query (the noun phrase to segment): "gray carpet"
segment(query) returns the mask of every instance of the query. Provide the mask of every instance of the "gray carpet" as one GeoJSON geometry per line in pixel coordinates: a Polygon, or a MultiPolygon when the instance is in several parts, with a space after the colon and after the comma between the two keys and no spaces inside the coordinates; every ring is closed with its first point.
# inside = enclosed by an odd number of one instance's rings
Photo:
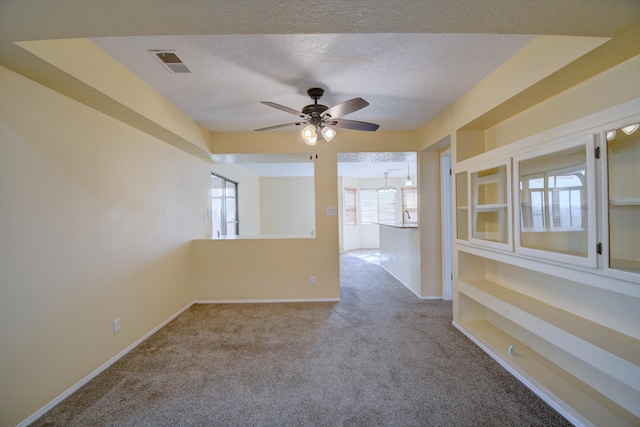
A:
{"type": "Polygon", "coordinates": [[[35,426],[563,426],[569,423],[466,338],[451,326],[451,302],[420,300],[378,266],[344,253],[341,257],[342,294],[340,303],[304,303],[213,305],[195,305],[38,420],[35,426]]]}

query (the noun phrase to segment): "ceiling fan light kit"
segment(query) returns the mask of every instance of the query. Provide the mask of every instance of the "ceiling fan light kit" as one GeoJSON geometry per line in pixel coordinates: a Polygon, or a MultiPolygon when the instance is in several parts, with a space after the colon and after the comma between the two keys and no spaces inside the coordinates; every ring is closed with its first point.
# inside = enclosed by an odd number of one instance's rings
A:
{"type": "Polygon", "coordinates": [[[337,134],[336,131],[331,128],[327,126],[328,127],[323,127],[321,132],[323,136],[324,139],[328,142],[330,142],[336,135],[337,134]]]}
{"type": "Polygon", "coordinates": [[[305,143],[311,146],[315,145],[317,142],[317,132],[315,126],[311,124],[310,124],[306,126],[305,126],[302,131],[301,133],[305,143]]]}
{"type": "Polygon", "coordinates": [[[338,134],[333,127],[364,131],[374,131],[378,129],[379,125],[372,123],[350,120],[341,119],[340,117],[359,110],[370,104],[362,98],[355,98],[336,105],[330,108],[322,104],[318,104],[318,100],[324,95],[324,90],[320,88],[311,88],[306,93],[314,100],[314,104],[306,105],[300,112],[291,108],[280,105],[272,102],[262,101],[262,103],[273,108],[295,115],[303,119],[301,122],[296,122],[256,129],[256,131],[265,131],[290,126],[305,125],[301,132],[304,142],[311,146],[315,145],[318,139],[323,139],[329,142],[338,134]]]}

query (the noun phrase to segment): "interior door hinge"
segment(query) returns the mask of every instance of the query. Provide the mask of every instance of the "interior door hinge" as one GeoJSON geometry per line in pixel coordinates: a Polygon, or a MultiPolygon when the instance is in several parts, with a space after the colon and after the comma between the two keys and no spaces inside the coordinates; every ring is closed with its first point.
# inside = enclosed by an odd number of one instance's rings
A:
{"type": "Polygon", "coordinates": [[[449,170],[449,174],[451,177],[452,173],[452,171],[450,168],[449,170]]]}
{"type": "Polygon", "coordinates": [[[597,254],[601,255],[602,253],[602,244],[600,241],[597,245],[597,254]]]}
{"type": "Polygon", "coordinates": [[[594,151],[594,155],[596,159],[600,159],[600,147],[598,147],[600,146],[596,147],[594,151]]]}

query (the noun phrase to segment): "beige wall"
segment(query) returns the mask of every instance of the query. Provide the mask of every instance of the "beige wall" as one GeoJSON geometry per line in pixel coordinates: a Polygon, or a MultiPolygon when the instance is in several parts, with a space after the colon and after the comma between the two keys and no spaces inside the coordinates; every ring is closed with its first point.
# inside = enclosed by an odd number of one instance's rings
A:
{"type": "Polygon", "coordinates": [[[315,235],[315,198],[313,177],[260,177],[260,214],[261,234],[266,235],[305,235],[310,237],[315,235]]]}
{"type": "Polygon", "coordinates": [[[436,151],[424,151],[419,153],[418,159],[420,172],[419,177],[420,194],[419,203],[420,244],[421,284],[420,295],[424,297],[442,297],[442,246],[440,188],[440,153],[436,151]]]}
{"type": "Polygon", "coordinates": [[[0,254],[0,425],[7,426],[19,423],[193,300],[190,240],[205,236],[207,231],[205,219],[209,180],[209,165],[201,160],[0,67],[0,254]],[[112,324],[115,318],[121,318],[121,332],[114,336],[112,324]]]}
{"type": "Polygon", "coordinates": [[[137,128],[177,147],[206,160],[208,156],[207,146],[209,133],[199,126],[194,125],[193,120],[187,115],[122,65],[87,39],[65,39],[61,40],[45,40],[18,42],[19,46],[69,74],[85,85],[84,91],[96,90],[95,96],[88,99],[78,94],[73,94],[97,109],[124,121],[137,128]],[[117,106],[111,105],[99,95],[103,94],[117,102],[117,106]],[[116,110],[126,107],[126,114],[116,110]]]}
{"type": "Polygon", "coordinates": [[[638,82],[640,74],[640,55],[618,65],[595,77],[525,111],[486,130],[485,135],[486,145],[488,149],[499,147],[558,126],[565,123],[595,114],[600,111],[622,104],[640,97],[640,86],[638,82]]]}

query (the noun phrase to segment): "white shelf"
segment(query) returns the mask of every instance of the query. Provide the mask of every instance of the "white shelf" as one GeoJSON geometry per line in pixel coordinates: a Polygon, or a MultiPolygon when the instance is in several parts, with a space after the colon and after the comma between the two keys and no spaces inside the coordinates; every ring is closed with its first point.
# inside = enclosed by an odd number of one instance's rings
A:
{"type": "Polygon", "coordinates": [[[527,346],[485,320],[464,320],[453,324],[460,330],[482,348],[491,356],[543,399],[576,425],[595,426],[637,426],[640,419],[607,398],[591,387],[556,365],[527,346]],[[514,356],[508,356],[508,349],[511,344],[515,346],[514,356]]]}
{"type": "Polygon", "coordinates": [[[640,419],[640,408],[637,403],[640,399],[640,341],[598,324],[486,280],[467,280],[458,282],[458,291],[482,306],[506,318],[518,326],[545,341],[536,348],[543,356],[550,359],[549,363],[557,365],[574,376],[582,378],[585,383],[599,390],[604,396],[617,402],[640,419]],[[559,356],[556,354],[558,349],[568,354],[559,356]],[[574,358],[584,363],[573,363],[574,358]]]}
{"type": "Polygon", "coordinates": [[[494,211],[502,209],[506,209],[508,205],[505,203],[497,203],[495,204],[490,204],[478,205],[474,207],[474,210],[478,212],[494,211]]]}
{"type": "Polygon", "coordinates": [[[640,206],[640,199],[618,199],[614,200],[610,200],[609,203],[610,206],[640,206]]]}
{"type": "MultiPolygon", "coordinates": [[[[576,426],[640,426],[640,253],[638,220],[640,197],[636,184],[640,176],[640,139],[612,142],[606,140],[603,131],[637,121],[639,112],[634,117],[608,124],[602,121],[596,131],[586,126],[579,132],[541,135],[488,150],[482,132],[458,131],[453,146],[457,161],[454,165],[457,207],[466,207],[453,211],[468,220],[455,222],[457,236],[466,235],[467,239],[456,239],[454,246],[454,280],[453,309],[454,325],[576,426]],[[545,186],[560,191],[580,191],[580,229],[523,230],[522,203],[530,202],[527,179],[541,179],[545,186]],[[580,184],[576,180],[549,183],[548,177],[562,177],[578,177],[580,184]],[[600,158],[592,155],[596,146],[600,147],[600,158]],[[510,355],[508,350],[514,344],[516,355],[510,355]]],[[[529,192],[539,192],[536,181],[529,192]]]]}

